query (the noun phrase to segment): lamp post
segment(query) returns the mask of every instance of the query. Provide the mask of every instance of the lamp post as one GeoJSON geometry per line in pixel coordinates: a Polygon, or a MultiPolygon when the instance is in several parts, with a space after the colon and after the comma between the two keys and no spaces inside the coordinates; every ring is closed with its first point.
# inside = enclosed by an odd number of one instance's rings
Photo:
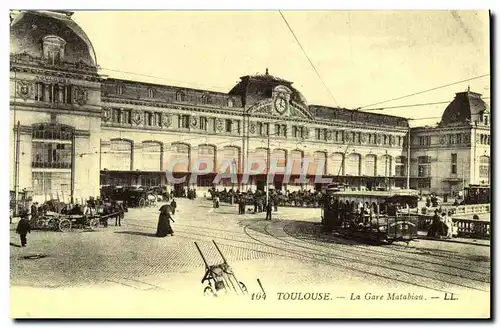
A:
{"type": "Polygon", "coordinates": [[[464,169],[465,167],[464,163],[465,165],[465,160],[462,160],[462,195],[464,195],[465,191],[465,171],[464,169]]]}

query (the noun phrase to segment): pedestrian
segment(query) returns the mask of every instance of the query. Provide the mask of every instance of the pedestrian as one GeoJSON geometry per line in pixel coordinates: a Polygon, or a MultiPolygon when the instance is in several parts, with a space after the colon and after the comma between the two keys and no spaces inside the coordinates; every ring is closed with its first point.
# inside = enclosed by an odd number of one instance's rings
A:
{"type": "Polygon", "coordinates": [[[271,220],[272,216],[272,210],[273,208],[272,203],[273,202],[269,201],[268,202],[266,205],[266,220],[271,220]]]}
{"type": "Polygon", "coordinates": [[[452,239],[453,235],[453,231],[454,225],[453,227],[452,213],[450,212],[449,211],[447,216],[444,216],[444,212],[443,214],[444,218],[443,222],[446,229],[445,228],[446,233],[445,238],[450,239],[452,239]]]}
{"type": "Polygon", "coordinates": [[[435,210],[434,215],[432,219],[432,222],[429,228],[427,236],[429,237],[438,238],[442,235],[442,226],[441,228],[442,223],[438,214],[438,210],[435,210]]]}
{"type": "Polygon", "coordinates": [[[117,203],[116,209],[118,210],[118,214],[115,218],[115,226],[121,226],[121,221],[124,217],[124,209],[122,203],[120,202],[121,203],[117,203]]]}
{"type": "Polygon", "coordinates": [[[170,205],[171,207],[172,214],[175,215],[176,210],[177,206],[177,203],[176,205],[175,199],[172,199],[172,201],[170,205]]]}
{"type": "Polygon", "coordinates": [[[27,233],[31,233],[30,224],[28,218],[28,214],[27,212],[23,212],[17,226],[16,231],[20,236],[21,243],[21,247],[25,247],[27,243],[27,233]]]}
{"type": "Polygon", "coordinates": [[[38,215],[37,215],[38,213],[37,204],[35,201],[31,206],[31,218],[32,222],[36,222],[34,221],[36,220],[38,215]]]}
{"type": "Polygon", "coordinates": [[[172,217],[172,210],[171,206],[167,205],[165,205],[160,208],[160,213],[158,222],[157,227],[156,236],[159,237],[165,237],[169,234],[173,236],[173,232],[172,228],[170,224],[170,221],[175,222],[172,217]]]}
{"type": "Polygon", "coordinates": [[[239,200],[238,205],[239,203],[239,214],[244,214],[244,211],[245,203],[243,199],[243,198],[242,196],[239,200]]]}

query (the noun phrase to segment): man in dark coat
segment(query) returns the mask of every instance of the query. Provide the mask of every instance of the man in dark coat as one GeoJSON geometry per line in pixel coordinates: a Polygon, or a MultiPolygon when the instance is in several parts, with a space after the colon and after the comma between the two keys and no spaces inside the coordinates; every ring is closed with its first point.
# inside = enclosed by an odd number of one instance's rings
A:
{"type": "Polygon", "coordinates": [[[115,226],[121,226],[121,221],[124,217],[124,210],[123,203],[119,202],[121,203],[116,203],[116,207],[114,208],[118,211],[118,215],[115,218],[115,226]]]}
{"type": "Polygon", "coordinates": [[[245,202],[242,196],[239,200],[238,205],[239,203],[239,214],[243,214],[245,213],[244,209],[245,211],[245,202]]]}
{"type": "Polygon", "coordinates": [[[30,228],[30,224],[28,218],[28,213],[25,212],[21,214],[21,218],[17,225],[16,232],[20,235],[21,243],[21,247],[25,247],[27,243],[27,233],[30,233],[31,229],[30,228]]]}
{"type": "Polygon", "coordinates": [[[438,210],[435,210],[434,215],[432,219],[432,222],[429,228],[427,236],[429,237],[440,238],[440,237],[442,234],[441,221],[438,212],[438,210]]]}
{"type": "Polygon", "coordinates": [[[266,220],[271,220],[272,216],[272,208],[273,210],[272,202],[273,201],[269,200],[266,206],[266,220]]]}
{"type": "Polygon", "coordinates": [[[36,220],[38,216],[38,211],[37,204],[36,202],[31,205],[31,219],[34,223],[35,221],[33,220],[36,220]]]}

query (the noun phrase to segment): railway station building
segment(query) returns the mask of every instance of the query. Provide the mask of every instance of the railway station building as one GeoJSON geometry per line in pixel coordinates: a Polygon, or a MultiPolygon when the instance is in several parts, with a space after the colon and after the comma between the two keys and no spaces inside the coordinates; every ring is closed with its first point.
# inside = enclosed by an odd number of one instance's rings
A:
{"type": "Polygon", "coordinates": [[[216,174],[227,170],[223,163],[230,162],[239,174],[237,182],[225,179],[220,182],[221,187],[248,189],[264,188],[266,181],[265,171],[242,184],[241,175],[245,162],[250,158],[258,158],[264,161],[268,170],[271,161],[278,163],[279,169],[272,182],[273,188],[290,190],[320,188],[314,179],[318,172],[325,177],[358,189],[391,188],[406,187],[408,175],[408,147],[410,151],[410,186],[425,192],[449,193],[462,187],[462,183],[489,183],[489,109],[479,95],[472,92],[458,93],[455,100],[447,107],[438,126],[409,129],[407,118],[310,104],[292,82],[270,74],[246,75],[227,93],[101,77],[98,72],[97,56],[88,37],[72,18],[72,12],[43,12],[23,11],[11,17],[10,89],[11,131],[11,189],[31,190],[35,199],[57,197],[66,199],[99,196],[99,185],[168,185],[165,172],[170,169],[177,176],[189,177],[184,185],[171,185],[175,188],[189,185],[202,192],[211,187],[216,174]],[[190,180],[194,163],[201,159],[209,165],[211,173],[190,180]],[[294,182],[302,171],[301,162],[306,158],[310,159],[306,181],[294,182]],[[287,182],[280,172],[288,166],[292,176],[287,182]],[[409,148],[406,141],[409,134],[411,142],[409,148]]]}

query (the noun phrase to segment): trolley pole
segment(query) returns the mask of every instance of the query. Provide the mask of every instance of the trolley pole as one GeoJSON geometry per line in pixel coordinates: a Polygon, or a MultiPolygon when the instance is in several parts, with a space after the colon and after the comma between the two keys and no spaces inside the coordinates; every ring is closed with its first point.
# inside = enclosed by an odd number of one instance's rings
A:
{"type": "MultiPolygon", "coordinates": [[[[245,173],[244,172],[246,167],[246,160],[245,156],[246,152],[246,134],[248,129],[247,124],[246,114],[247,113],[243,112],[242,119],[242,142],[241,161],[242,165],[241,166],[243,169],[241,173],[245,173]]],[[[240,181],[239,184],[241,188],[241,191],[243,191],[243,186],[240,181]]],[[[240,179],[243,179],[243,174],[242,174],[240,179]]]]}
{"type": "Polygon", "coordinates": [[[18,120],[16,127],[16,136],[15,157],[15,215],[18,215],[19,211],[19,166],[20,162],[19,158],[20,152],[20,123],[18,120]]]}
{"type": "Polygon", "coordinates": [[[410,189],[410,146],[411,142],[410,133],[411,129],[409,124],[408,130],[407,147],[407,173],[407,178],[406,185],[407,189],[410,189]]]}
{"type": "Polygon", "coordinates": [[[270,160],[270,136],[269,129],[268,127],[267,136],[267,151],[266,170],[266,207],[268,206],[269,202],[269,180],[270,160]]]}

